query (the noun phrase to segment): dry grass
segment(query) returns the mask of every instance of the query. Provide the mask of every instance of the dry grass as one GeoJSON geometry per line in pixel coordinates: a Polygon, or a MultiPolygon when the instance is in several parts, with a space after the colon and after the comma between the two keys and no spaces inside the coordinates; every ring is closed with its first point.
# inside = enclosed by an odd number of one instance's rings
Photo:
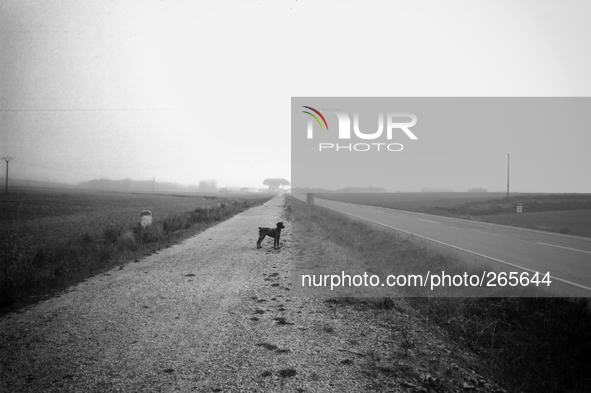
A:
{"type": "Polygon", "coordinates": [[[535,292],[535,288],[497,287],[483,286],[479,287],[440,285],[431,289],[431,282],[438,283],[428,275],[444,272],[448,276],[477,276],[481,278],[484,272],[493,272],[499,269],[485,262],[467,264],[457,256],[434,249],[428,242],[414,236],[405,234],[370,223],[353,219],[340,213],[317,206],[309,206],[295,199],[292,202],[294,220],[303,224],[307,229],[301,233],[307,237],[306,243],[315,238],[322,238],[321,249],[314,252],[317,258],[296,264],[298,269],[313,286],[318,286],[320,280],[308,280],[307,276],[319,277],[326,275],[339,275],[343,272],[350,276],[368,274],[379,276],[379,283],[385,283],[389,275],[404,276],[408,285],[391,287],[378,285],[374,287],[357,286],[341,287],[331,290],[326,294],[334,296],[502,296],[510,290],[512,295],[535,292]]]}
{"type": "Polygon", "coordinates": [[[0,238],[16,235],[20,241],[21,251],[33,253],[39,248],[51,247],[65,243],[73,237],[81,233],[86,233],[93,237],[100,235],[104,228],[111,226],[132,226],[139,223],[141,210],[148,210],[152,212],[154,219],[162,220],[169,216],[194,210],[198,207],[212,206],[224,200],[256,198],[256,195],[235,194],[231,196],[208,195],[206,199],[198,195],[159,195],[132,193],[100,192],[90,192],[70,190],[19,190],[6,194],[0,194],[0,202],[3,206],[0,210],[0,238]]]}
{"type": "Polygon", "coordinates": [[[25,208],[18,211],[24,218],[16,223],[20,229],[11,231],[3,227],[2,241],[0,245],[0,307],[14,308],[77,281],[145,254],[150,253],[196,233],[245,209],[265,202],[271,195],[257,199],[229,200],[224,207],[213,207],[221,201],[214,199],[162,196],[139,195],[119,194],[94,195],[76,195],[67,203],[62,202],[69,197],[50,195],[44,198],[39,195],[21,195],[19,200],[25,208]],[[42,227],[23,236],[23,232],[47,218],[61,220],[67,229],[63,231],[42,227]],[[146,206],[151,208],[155,217],[152,225],[145,228],[139,227],[139,214],[146,206]],[[105,218],[88,222],[87,215],[105,218]],[[88,226],[77,226],[83,220],[88,226]]]}

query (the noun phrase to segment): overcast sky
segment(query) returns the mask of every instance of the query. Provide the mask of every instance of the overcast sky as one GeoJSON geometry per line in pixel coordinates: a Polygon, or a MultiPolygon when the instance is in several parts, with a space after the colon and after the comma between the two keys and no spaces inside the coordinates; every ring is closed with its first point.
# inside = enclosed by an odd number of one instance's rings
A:
{"type": "MultiPolygon", "coordinates": [[[[74,183],[99,177],[145,179],[192,184],[215,178],[220,186],[262,187],[262,180],[269,177],[290,178],[290,100],[292,96],[367,96],[394,97],[471,96],[488,97],[519,96],[586,97],[591,95],[591,3],[587,1],[355,1],[269,0],[247,1],[76,1],[0,1],[0,156],[12,156],[11,176],[74,183]]],[[[516,177],[537,179],[514,187],[515,191],[568,192],[591,192],[591,180],[554,183],[543,176],[528,176],[542,164],[552,160],[556,176],[573,170],[582,180],[591,167],[590,133],[577,133],[564,138],[557,132],[553,157],[519,155],[519,152],[503,151],[483,165],[500,165],[510,152],[516,177]]],[[[476,185],[460,181],[478,175],[467,167],[448,175],[451,187],[460,190],[476,185]]],[[[497,179],[477,184],[501,192],[506,185],[497,179]]],[[[432,167],[449,165],[444,154],[428,158],[432,167]]]]}

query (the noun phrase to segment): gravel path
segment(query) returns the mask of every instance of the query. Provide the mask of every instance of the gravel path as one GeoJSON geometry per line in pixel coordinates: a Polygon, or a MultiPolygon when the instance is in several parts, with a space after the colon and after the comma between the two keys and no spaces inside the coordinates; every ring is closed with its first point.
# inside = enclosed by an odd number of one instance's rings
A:
{"type": "Polygon", "coordinates": [[[265,204],[238,215],[179,244],[80,283],[63,294],[0,319],[0,392],[146,392],[284,391],[303,392],[405,391],[421,382],[432,383],[437,373],[457,373],[460,379],[453,384],[458,387],[468,371],[450,361],[455,351],[417,317],[404,312],[403,305],[396,313],[341,306],[320,300],[290,296],[290,273],[297,242],[283,208],[284,199],[278,196],[265,204]],[[287,227],[282,233],[281,250],[272,250],[272,239],[266,238],[261,249],[256,250],[257,226],[274,226],[277,221],[284,221],[287,227]],[[423,352],[432,359],[424,362],[415,356],[423,352]],[[414,339],[419,331],[422,339],[414,339]]]}

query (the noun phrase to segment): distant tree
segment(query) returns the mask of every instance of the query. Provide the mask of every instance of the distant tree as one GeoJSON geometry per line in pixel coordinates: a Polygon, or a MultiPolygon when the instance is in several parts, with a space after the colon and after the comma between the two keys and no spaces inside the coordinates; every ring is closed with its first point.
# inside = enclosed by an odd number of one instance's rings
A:
{"type": "Polygon", "coordinates": [[[437,188],[425,187],[420,189],[421,192],[453,192],[453,190],[449,188],[437,188]]]}
{"type": "Polygon", "coordinates": [[[268,186],[270,191],[276,191],[281,187],[285,185],[291,185],[291,184],[288,180],[281,178],[268,178],[263,181],[263,184],[268,186]]]}
{"type": "MultiPolygon", "coordinates": [[[[118,191],[122,191],[126,192],[135,191],[145,192],[152,191],[153,187],[153,180],[135,180],[128,178],[121,180],[113,180],[105,178],[98,179],[94,179],[79,183],[79,186],[97,189],[118,191]]],[[[166,182],[156,182],[156,189],[160,191],[183,191],[187,188],[176,183],[166,182]]]]}
{"type": "Polygon", "coordinates": [[[121,180],[119,184],[121,189],[128,191],[131,189],[132,185],[132,179],[128,178],[121,180]]]}
{"type": "Polygon", "coordinates": [[[199,182],[199,191],[202,192],[216,192],[217,190],[217,181],[215,180],[203,180],[199,182]]]}

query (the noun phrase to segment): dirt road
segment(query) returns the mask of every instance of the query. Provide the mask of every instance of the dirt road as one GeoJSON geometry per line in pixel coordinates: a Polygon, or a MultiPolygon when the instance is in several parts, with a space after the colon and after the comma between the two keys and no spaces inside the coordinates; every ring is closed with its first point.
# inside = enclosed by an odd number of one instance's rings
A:
{"type": "Polygon", "coordinates": [[[404,311],[369,310],[352,306],[343,307],[318,299],[290,297],[290,274],[296,240],[283,208],[284,198],[279,196],[263,205],[240,214],[181,243],[76,285],[63,294],[0,319],[0,392],[104,392],[275,391],[313,392],[334,391],[405,391],[422,383],[443,387],[439,373],[456,373],[455,387],[461,387],[462,379],[475,374],[449,362],[458,352],[447,344],[419,318],[404,311]],[[272,239],[266,238],[263,249],[256,249],[257,226],[273,226],[278,221],[286,222],[286,228],[282,234],[280,250],[272,250],[272,239]]]}

